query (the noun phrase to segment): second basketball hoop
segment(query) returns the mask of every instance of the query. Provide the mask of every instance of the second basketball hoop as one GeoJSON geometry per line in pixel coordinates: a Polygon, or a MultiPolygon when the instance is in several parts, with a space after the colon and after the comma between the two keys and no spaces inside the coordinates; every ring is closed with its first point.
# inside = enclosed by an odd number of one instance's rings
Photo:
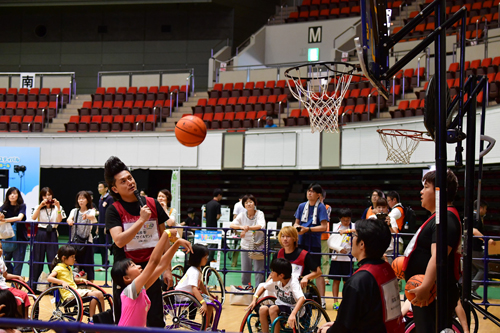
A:
{"type": "Polygon", "coordinates": [[[295,98],[303,103],[309,114],[311,130],[312,132],[319,131],[319,132],[326,131],[332,133],[338,131],[338,112],[342,104],[343,98],[349,87],[354,72],[357,68],[356,66],[348,63],[336,62],[316,62],[297,66],[287,69],[284,74],[287,80],[290,91],[295,98]]]}

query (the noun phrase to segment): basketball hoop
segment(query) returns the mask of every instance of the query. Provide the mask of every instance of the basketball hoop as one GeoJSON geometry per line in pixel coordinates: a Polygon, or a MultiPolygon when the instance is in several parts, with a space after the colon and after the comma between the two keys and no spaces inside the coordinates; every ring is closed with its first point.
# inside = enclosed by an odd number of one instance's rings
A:
{"type": "Polygon", "coordinates": [[[424,137],[424,135],[429,135],[425,132],[413,130],[395,129],[377,129],[381,140],[388,152],[387,159],[396,163],[409,164],[412,155],[421,141],[434,141],[430,138],[424,137]]]}
{"type": "Polygon", "coordinates": [[[283,74],[288,78],[287,83],[292,94],[295,98],[303,103],[309,114],[311,130],[313,133],[316,131],[338,132],[338,111],[341,106],[343,98],[349,87],[356,66],[348,63],[336,62],[317,62],[297,66],[287,69],[283,74]],[[292,87],[291,81],[295,82],[295,87],[292,87]]]}

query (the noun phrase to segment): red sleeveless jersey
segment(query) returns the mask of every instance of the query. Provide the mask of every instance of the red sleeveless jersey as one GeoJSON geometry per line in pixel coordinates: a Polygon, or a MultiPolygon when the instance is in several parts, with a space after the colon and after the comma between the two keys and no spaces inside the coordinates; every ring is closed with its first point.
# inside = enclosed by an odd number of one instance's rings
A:
{"type": "Polygon", "coordinates": [[[401,311],[398,282],[393,270],[387,262],[378,265],[368,264],[363,265],[353,274],[355,274],[361,271],[367,271],[374,277],[379,287],[383,311],[383,318],[386,329],[388,333],[400,333],[404,332],[405,326],[403,322],[403,318],[401,311]]]}
{"type": "MultiPolygon", "coordinates": [[[[308,252],[306,250],[302,250],[298,257],[294,260],[289,262],[293,265],[296,265],[301,267],[300,276],[302,276],[305,264],[305,258],[308,252]]],[[[278,253],[277,258],[285,258],[285,251],[282,247],[282,249],[280,249],[278,253]]]]}
{"type": "MultiPolygon", "coordinates": [[[[147,262],[149,259],[154,247],[150,248],[146,248],[137,250],[129,251],[124,251],[126,257],[132,259],[136,263],[140,263],[147,262]]],[[[140,217],[128,213],[124,208],[119,201],[115,201],[113,204],[119,213],[123,228],[125,231],[124,224],[131,223],[135,223],[140,217]]],[[[150,197],[146,197],[147,206],[150,208],[151,212],[150,220],[156,220],[157,227],[158,231],[158,236],[161,237],[158,221],[158,218],[154,199],[150,197]]]]}

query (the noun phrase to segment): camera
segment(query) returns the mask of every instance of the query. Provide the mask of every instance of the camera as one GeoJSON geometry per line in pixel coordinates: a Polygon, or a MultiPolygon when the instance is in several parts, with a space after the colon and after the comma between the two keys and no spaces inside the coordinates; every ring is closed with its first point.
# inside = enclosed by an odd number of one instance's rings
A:
{"type": "Polygon", "coordinates": [[[302,228],[303,227],[300,226],[296,227],[297,232],[301,232],[302,228]]]}
{"type": "Polygon", "coordinates": [[[385,221],[387,216],[389,215],[385,213],[377,213],[376,216],[378,220],[380,220],[385,221]]]}
{"type": "Polygon", "coordinates": [[[24,173],[26,170],[27,169],[26,166],[22,165],[14,165],[14,173],[24,173]]]}
{"type": "Polygon", "coordinates": [[[52,205],[54,202],[54,200],[47,200],[46,203],[48,205],[52,205]]]}

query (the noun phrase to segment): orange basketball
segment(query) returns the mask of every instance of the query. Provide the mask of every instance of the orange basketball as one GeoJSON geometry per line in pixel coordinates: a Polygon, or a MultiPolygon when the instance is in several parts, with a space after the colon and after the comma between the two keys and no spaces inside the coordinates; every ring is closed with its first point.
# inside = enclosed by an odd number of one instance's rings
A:
{"type": "Polygon", "coordinates": [[[398,279],[404,279],[404,271],[402,270],[404,261],[404,256],[399,256],[392,262],[391,266],[394,271],[395,274],[398,279]]]}
{"type": "MultiPolygon", "coordinates": [[[[408,300],[412,301],[415,297],[415,294],[411,293],[409,293],[409,290],[413,290],[421,285],[424,279],[424,274],[419,274],[421,275],[416,275],[410,278],[406,283],[405,290],[405,294],[408,300]]],[[[433,302],[436,297],[437,290],[436,288],[436,284],[434,284],[430,292],[428,302],[429,304],[433,302]]],[[[421,305],[417,304],[415,305],[419,306],[421,305]]]]}
{"type": "Polygon", "coordinates": [[[194,116],[189,115],[181,118],[177,123],[175,129],[175,134],[178,141],[183,145],[189,147],[195,147],[199,145],[203,142],[205,138],[207,133],[207,129],[205,124],[201,118],[194,116]]]}

